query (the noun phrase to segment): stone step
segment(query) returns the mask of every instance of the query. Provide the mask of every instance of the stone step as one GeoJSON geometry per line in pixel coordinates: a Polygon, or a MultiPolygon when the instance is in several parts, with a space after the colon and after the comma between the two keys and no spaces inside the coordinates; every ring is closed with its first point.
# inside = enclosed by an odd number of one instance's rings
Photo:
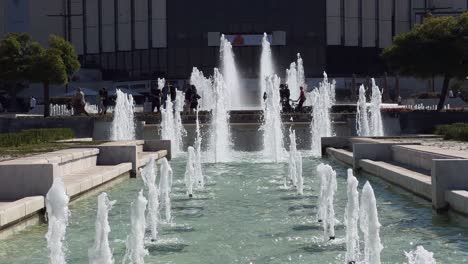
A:
{"type": "Polygon", "coordinates": [[[4,202],[0,202],[0,230],[15,223],[19,222],[19,221],[37,213],[41,210],[45,208],[45,201],[43,196],[30,196],[32,197],[27,197],[14,201],[4,202]]]}
{"type": "Polygon", "coordinates": [[[451,190],[445,192],[445,198],[451,208],[456,211],[465,215],[468,215],[468,190],[451,190]]]}
{"type": "Polygon", "coordinates": [[[353,153],[350,151],[343,149],[338,149],[330,147],[326,149],[328,155],[333,157],[339,161],[351,166],[353,165],[353,153]]]}
{"type": "Polygon", "coordinates": [[[131,171],[132,169],[132,163],[120,163],[122,164],[107,166],[95,166],[84,169],[78,172],[71,173],[63,176],[63,180],[66,188],[67,194],[72,198],[79,195],[100,185],[131,171]]]}
{"type": "Polygon", "coordinates": [[[399,166],[386,162],[380,161],[376,161],[365,159],[361,159],[363,160],[359,160],[359,165],[363,170],[383,179],[399,186],[409,191],[430,201],[432,200],[432,192],[431,177],[430,175],[424,174],[399,166]]]}

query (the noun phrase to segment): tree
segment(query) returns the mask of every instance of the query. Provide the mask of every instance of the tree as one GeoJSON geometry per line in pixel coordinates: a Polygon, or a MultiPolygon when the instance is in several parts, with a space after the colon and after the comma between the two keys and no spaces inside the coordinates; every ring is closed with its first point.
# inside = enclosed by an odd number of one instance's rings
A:
{"type": "Polygon", "coordinates": [[[34,58],[34,62],[29,75],[31,80],[34,81],[43,83],[44,101],[44,116],[46,117],[50,115],[50,103],[49,86],[52,84],[67,84],[67,77],[66,66],[63,61],[61,55],[60,51],[54,48],[50,48],[39,54],[34,58]]]}
{"type": "Polygon", "coordinates": [[[17,93],[24,87],[24,82],[29,80],[29,73],[34,61],[34,59],[37,55],[42,53],[44,49],[38,42],[32,40],[28,34],[22,33],[9,33],[0,41],[0,79],[4,82],[6,90],[14,99],[17,93]]]}
{"type": "Polygon", "coordinates": [[[49,35],[49,44],[50,48],[53,48],[59,51],[59,54],[66,68],[66,72],[68,81],[69,81],[71,77],[75,72],[79,70],[81,66],[79,62],[78,57],[72,44],[64,39],[55,35],[49,35]]]}
{"type": "Polygon", "coordinates": [[[425,19],[424,23],[417,25],[410,31],[396,36],[392,45],[383,51],[382,55],[384,59],[388,64],[390,68],[397,70],[401,75],[412,75],[423,78],[427,78],[436,75],[441,75],[444,79],[439,102],[437,108],[438,111],[442,110],[447,96],[448,91],[451,78],[461,78],[468,73],[468,13],[464,13],[458,17],[430,17],[425,19]]]}

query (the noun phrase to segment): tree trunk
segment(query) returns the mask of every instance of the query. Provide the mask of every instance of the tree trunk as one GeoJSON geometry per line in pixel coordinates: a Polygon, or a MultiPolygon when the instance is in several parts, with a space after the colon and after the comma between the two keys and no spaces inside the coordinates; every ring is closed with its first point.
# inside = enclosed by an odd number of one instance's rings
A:
{"type": "Polygon", "coordinates": [[[450,76],[447,74],[444,75],[443,85],[440,96],[439,102],[437,107],[437,111],[439,111],[443,110],[443,109],[448,92],[449,88],[450,80],[450,76]]]}
{"type": "Polygon", "coordinates": [[[49,82],[47,81],[43,83],[44,101],[44,117],[46,117],[50,116],[50,103],[49,86],[49,82]]]}

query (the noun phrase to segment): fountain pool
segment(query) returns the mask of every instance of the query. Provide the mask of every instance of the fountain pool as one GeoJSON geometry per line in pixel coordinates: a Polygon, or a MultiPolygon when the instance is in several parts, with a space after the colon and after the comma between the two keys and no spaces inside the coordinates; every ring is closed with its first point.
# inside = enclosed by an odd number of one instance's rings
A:
{"type": "MultiPolygon", "coordinates": [[[[152,243],[150,229],[146,230],[146,248],[150,254],[144,258],[146,263],[344,263],[346,243],[343,217],[347,200],[347,167],[326,159],[315,159],[303,151],[304,195],[297,195],[294,187],[284,188],[283,176],[289,172],[287,163],[263,163],[261,152],[233,153],[234,163],[203,164],[203,171],[207,179],[205,189],[194,193],[193,199],[187,198],[184,180],[186,155],[181,155],[170,163],[174,172],[174,182],[171,194],[173,225],[160,224],[157,243],[152,243]],[[319,189],[316,166],[321,163],[331,164],[337,173],[337,191],[335,195],[335,215],[339,223],[335,225],[336,239],[332,242],[324,242],[321,223],[317,223],[315,215],[319,189]]],[[[381,224],[380,235],[384,248],[381,255],[383,263],[408,263],[404,252],[414,251],[419,244],[433,253],[438,263],[468,263],[468,227],[463,227],[461,222],[466,220],[432,214],[430,203],[386,183],[364,175],[357,175],[360,193],[366,180],[370,179],[377,201],[377,207],[381,224]]],[[[67,263],[88,263],[88,248],[93,245],[97,204],[96,195],[72,203],[69,207],[71,212],[66,238],[67,263]]],[[[130,205],[143,187],[142,179],[138,178],[123,181],[106,190],[110,200],[117,200],[108,216],[111,231],[109,241],[116,263],[120,263],[125,253],[125,240],[130,229],[130,205]]],[[[0,264],[48,263],[47,243],[44,237],[48,226],[44,224],[30,228],[0,243],[0,264]]]]}

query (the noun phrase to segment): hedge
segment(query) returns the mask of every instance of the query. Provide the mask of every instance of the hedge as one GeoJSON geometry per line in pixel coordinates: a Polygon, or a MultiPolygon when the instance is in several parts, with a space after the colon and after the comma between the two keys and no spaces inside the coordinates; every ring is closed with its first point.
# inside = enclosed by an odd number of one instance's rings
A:
{"type": "Polygon", "coordinates": [[[0,147],[15,147],[23,145],[32,145],[51,142],[54,141],[66,139],[70,139],[75,137],[73,130],[69,128],[48,128],[46,129],[32,129],[24,130],[18,133],[10,133],[0,134],[0,147]]]}
{"type": "Polygon", "coordinates": [[[435,133],[439,135],[443,135],[445,139],[449,140],[453,140],[468,141],[468,123],[454,123],[456,124],[446,125],[441,125],[437,126],[435,133]]]}

